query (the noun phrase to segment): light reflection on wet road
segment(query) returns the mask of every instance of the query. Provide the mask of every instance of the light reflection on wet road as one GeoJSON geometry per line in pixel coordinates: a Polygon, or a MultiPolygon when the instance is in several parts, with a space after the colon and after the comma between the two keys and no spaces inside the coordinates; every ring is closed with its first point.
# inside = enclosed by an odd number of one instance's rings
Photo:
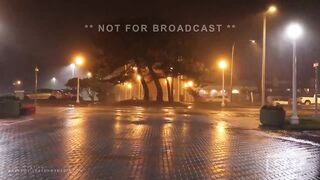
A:
{"type": "Polygon", "coordinates": [[[62,179],[125,179],[129,178],[142,179],[206,179],[229,178],[262,179],[307,179],[320,177],[320,151],[319,144],[282,136],[281,134],[259,130],[257,121],[258,111],[254,109],[245,109],[218,111],[206,111],[178,108],[143,108],[139,107],[123,108],[109,108],[96,107],[92,108],[41,108],[38,114],[32,119],[0,126],[0,179],[62,179]]]}

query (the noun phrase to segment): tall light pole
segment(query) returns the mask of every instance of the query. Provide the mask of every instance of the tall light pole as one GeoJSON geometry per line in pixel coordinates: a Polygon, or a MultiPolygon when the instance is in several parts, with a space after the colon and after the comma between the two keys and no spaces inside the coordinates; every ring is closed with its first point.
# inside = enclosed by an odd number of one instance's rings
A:
{"type": "Polygon", "coordinates": [[[296,42],[299,37],[301,37],[301,36],[303,32],[301,25],[300,25],[297,23],[292,23],[287,26],[286,33],[288,37],[292,40],[293,48],[293,54],[292,59],[293,57],[292,76],[292,115],[290,121],[291,124],[299,124],[299,120],[297,112],[297,66],[296,47],[296,42]]]}
{"type": "MultiPolygon", "coordinates": [[[[233,77],[234,61],[234,55],[236,42],[234,42],[232,46],[231,57],[230,72],[230,101],[232,101],[232,97],[233,81],[233,77]]],[[[256,44],[256,41],[254,40],[249,40],[250,43],[255,44],[256,44]]]]}
{"type": "Polygon", "coordinates": [[[265,95],[266,73],[265,74],[266,68],[266,31],[267,15],[270,14],[275,13],[277,10],[278,9],[274,6],[270,6],[266,12],[264,12],[263,17],[263,41],[262,58],[262,63],[261,86],[261,104],[262,106],[265,105],[265,95]]]}
{"type": "MultiPolygon", "coordinates": [[[[77,76],[77,96],[76,103],[80,103],[80,82],[79,73],[77,76]]],[[[74,68],[75,70],[75,65],[81,66],[84,62],[84,60],[82,56],[77,56],[75,59],[75,63],[74,68]]]]}
{"type": "Polygon", "coordinates": [[[53,89],[55,89],[57,79],[54,77],[51,79],[53,89]]]}
{"type": "Polygon", "coordinates": [[[227,67],[227,64],[225,60],[221,60],[219,63],[219,67],[222,71],[222,101],[221,106],[224,107],[225,105],[225,79],[224,74],[225,74],[224,72],[227,67]]]}
{"type": "Polygon", "coordinates": [[[319,63],[317,62],[313,64],[313,66],[315,69],[315,96],[314,94],[315,100],[315,116],[317,116],[318,112],[318,80],[319,82],[318,77],[319,63]]]}
{"type": "Polygon", "coordinates": [[[232,101],[232,96],[233,82],[233,70],[234,56],[235,42],[234,42],[232,46],[231,60],[230,71],[230,101],[232,101]]]}
{"type": "MultiPolygon", "coordinates": [[[[39,68],[36,66],[34,70],[35,74],[35,82],[34,93],[37,94],[38,88],[38,76],[39,68]]],[[[37,106],[37,98],[35,98],[34,101],[35,106],[37,106]]]]}

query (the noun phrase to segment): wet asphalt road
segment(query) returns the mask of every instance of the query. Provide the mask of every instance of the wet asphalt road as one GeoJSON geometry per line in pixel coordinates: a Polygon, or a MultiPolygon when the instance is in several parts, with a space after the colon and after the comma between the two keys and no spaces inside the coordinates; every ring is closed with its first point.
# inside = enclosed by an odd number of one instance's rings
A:
{"type": "Polygon", "coordinates": [[[241,179],[320,179],[320,142],[296,138],[302,133],[318,138],[318,132],[299,132],[269,131],[259,129],[258,110],[253,108],[244,108],[206,111],[180,108],[174,108],[108,107],[67,108],[51,107],[42,107],[34,117],[25,117],[19,120],[0,120],[0,179],[241,179]]]}

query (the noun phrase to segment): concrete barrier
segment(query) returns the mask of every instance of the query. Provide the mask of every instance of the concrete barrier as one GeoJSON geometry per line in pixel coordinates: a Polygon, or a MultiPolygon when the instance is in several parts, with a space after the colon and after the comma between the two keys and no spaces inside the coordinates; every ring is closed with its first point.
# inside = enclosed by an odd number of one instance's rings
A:
{"type": "Polygon", "coordinates": [[[20,112],[21,103],[20,102],[17,98],[13,97],[0,97],[0,118],[15,118],[19,116],[20,112]]]}
{"type": "Polygon", "coordinates": [[[260,110],[260,121],[263,126],[274,126],[279,127],[284,125],[285,117],[286,113],[285,111],[282,107],[276,106],[263,106],[260,110]]]}

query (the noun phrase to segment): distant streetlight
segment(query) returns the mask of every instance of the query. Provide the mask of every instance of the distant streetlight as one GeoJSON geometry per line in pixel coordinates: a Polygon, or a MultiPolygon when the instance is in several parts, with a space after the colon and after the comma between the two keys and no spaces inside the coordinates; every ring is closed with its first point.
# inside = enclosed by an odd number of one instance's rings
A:
{"type": "Polygon", "coordinates": [[[88,72],[87,75],[88,78],[92,78],[92,73],[90,72],[88,72]]]}
{"type": "Polygon", "coordinates": [[[252,40],[248,40],[253,44],[256,44],[256,41],[251,39],[252,40]]]}
{"type": "Polygon", "coordinates": [[[54,77],[50,80],[54,83],[56,83],[57,79],[54,77]]]}
{"type": "Polygon", "coordinates": [[[14,82],[13,81],[13,86],[15,86],[15,90],[16,88],[17,90],[22,83],[22,81],[18,80],[14,82]]]}
{"type": "Polygon", "coordinates": [[[297,66],[296,47],[296,42],[298,38],[300,38],[303,33],[303,28],[297,23],[292,23],[287,26],[286,31],[287,36],[292,40],[293,46],[293,68],[292,73],[293,71],[292,78],[292,115],[290,121],[291,124],[299,124],[299,120],[297,112],[297,66]]]}
{"type": "Polygon", "coordinates": [[[225,81],[224,83],[225,79],[224,76],[224,72],[227,67],[227,62],[225,60],[221,60],[219,63],[219,67],[222,71],[222,101],[221,106],[224,107],[225,105],[225,81]]]}
{"type": "Polygon", "coordinates": [[[193,87],[194,84],[193,81],[188,81],[187,83],[188,87],[193,87]]]}
{"type": "Polygon", "coordinates": [[[262,57],[262,63],[261,86],[261,104],[262,106],[265,105],[265,83],[266,77],[265,73],[266,69],[266,32],[267,26],[266,28],[267,19],[267,15],[270,14],[274,14],[277,10],[276,6],[270,6],[267,11],[263,13],[263,40],[262,57]]]}
{"type": "MultiPolygon", "coordinates": [[[[72,68],[75,69],[77,64],[77,66],[80,66],[84,64],[84,58],[81,56],[76,56],[74,60],[75,64],[74,63],[72,64],[71,65],[72,68]]],[[[80,79],[78,74],[77,76],[77,98],[76,103],[80,103],[80,79]]]]}
{"type": "Polygon", "coordinates": [[[51,79],[53,89],[54,88],[55,88],[56,83],[57,79],[54,77],[52,78],[51,79]]]}

